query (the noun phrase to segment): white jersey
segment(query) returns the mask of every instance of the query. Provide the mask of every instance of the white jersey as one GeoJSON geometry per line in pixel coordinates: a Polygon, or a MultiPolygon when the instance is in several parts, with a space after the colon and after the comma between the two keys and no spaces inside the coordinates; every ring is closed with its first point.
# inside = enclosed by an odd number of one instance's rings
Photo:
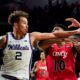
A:
{"type": "Polygon", "coordinates": [[[3,72],[8,75],[14,76],[20,79],[26,78],[29,79],[29,72],[30,62],[32,55],[32,48],[30,43],[29,34],[30,33],[26,33],[25,37],[19,40],[18,40],[13,37],[11,31],[10,33],[9,31],[8,36],[7,44],[3,52],[4,53],[3,62],[4,63],[3,68],[3,72]]]}

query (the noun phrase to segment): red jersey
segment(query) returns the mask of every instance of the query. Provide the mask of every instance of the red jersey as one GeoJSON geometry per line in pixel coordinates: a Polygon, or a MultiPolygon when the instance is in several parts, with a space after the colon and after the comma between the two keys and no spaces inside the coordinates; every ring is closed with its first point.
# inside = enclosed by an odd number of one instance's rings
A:
{"type": "Polygon", "coordinates": [[[47,72],[47,67],[46,63],[43,63],[40,61],[37,62],[38,70],[36,74],[36,80],[49,80],[48,77],[49,79],[48,70],[47,72]]]}
{"type": "Polygon", "coordinates": [[[48,70],[49,74],[50,80],[77,80],[76,75],[74,70],[75,68],[74,64],[75,66],[75,58],[74,58],[71,44],[64,44],[60,47],[59,48],[57,44],[53,44],[50,48],[48,54],[47,58],[46,58],[48,70]]]}

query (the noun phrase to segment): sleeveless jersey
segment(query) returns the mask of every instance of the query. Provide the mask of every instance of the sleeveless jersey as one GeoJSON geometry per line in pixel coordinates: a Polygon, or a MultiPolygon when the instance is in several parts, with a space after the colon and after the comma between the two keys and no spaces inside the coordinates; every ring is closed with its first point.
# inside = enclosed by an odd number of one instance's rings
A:
{"type": "Polygon", "coordinates": [[[24,38],[17,40],[19,39],[15,39],[11,32],[8,33],[8,38],[6,46],[4,50],[3,51],[4,54],[3,61],[4,64],[2,69],[4,74],[5,74],[9,75],[14,76],[20,79],[25,78],[29,79],[29,73],[30,63],[31,59],[32,51],[29,38],[29,33],[26,33],[26,36],[25,34],[24,38]]]}
{"type": "Polygon", "coordinates": [[[50,80],[78,80],[76,79],[75,70],[74,72],[75,66],[74,67],[75,64],[75,58],[74,58],[71,44],[64,44],[60,47],[59,48],[57,44],[53,44],[50,48],[48,54],[47,58],[46,58],[48,70],[49,74],[50,80]]]}
{"type": "Polygon", "coordinates": [[[48,80],[49,75],[48,74],[47,67],[46,63],[43,63],[40,61],[37,62],[38,70],[36,74],[36,80],[48,80]]]}

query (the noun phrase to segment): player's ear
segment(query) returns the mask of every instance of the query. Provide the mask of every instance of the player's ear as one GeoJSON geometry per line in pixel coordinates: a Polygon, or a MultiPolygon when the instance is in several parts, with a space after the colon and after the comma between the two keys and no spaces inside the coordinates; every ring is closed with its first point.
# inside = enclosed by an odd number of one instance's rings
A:
{"type": "Polygon", "coordinates": [[[14,25],[15,26],[19,25],[15,22],[14,25]]]}
{"type": "Polygon", "coordinates": [[[14,23],[15,29],[18,29],[18,23],[14,23]]]}

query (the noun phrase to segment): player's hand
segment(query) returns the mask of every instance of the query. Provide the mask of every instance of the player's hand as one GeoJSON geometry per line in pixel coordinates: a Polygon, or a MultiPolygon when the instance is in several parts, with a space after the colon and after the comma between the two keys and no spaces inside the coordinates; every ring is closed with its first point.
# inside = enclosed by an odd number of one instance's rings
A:
{"type": "Polygon", "coordinates": [[[35,75],[33,71],[31,71],[30,74],[31,77],[34,77],[35,75]]]}
{"type": "Polygon", "coordinates": [[[80,35],[80,28],[79,28],[76,30],[78,35],[79,33],[80,35]]]}
{"type": "Polygon", "coordinates": [[[65,21],[68,21],[72,22],[71,25],[68,26],[68,28],[75,27],[80,27],[80,24],[76,19],[72,18],[66,18],[65,21]]]}

